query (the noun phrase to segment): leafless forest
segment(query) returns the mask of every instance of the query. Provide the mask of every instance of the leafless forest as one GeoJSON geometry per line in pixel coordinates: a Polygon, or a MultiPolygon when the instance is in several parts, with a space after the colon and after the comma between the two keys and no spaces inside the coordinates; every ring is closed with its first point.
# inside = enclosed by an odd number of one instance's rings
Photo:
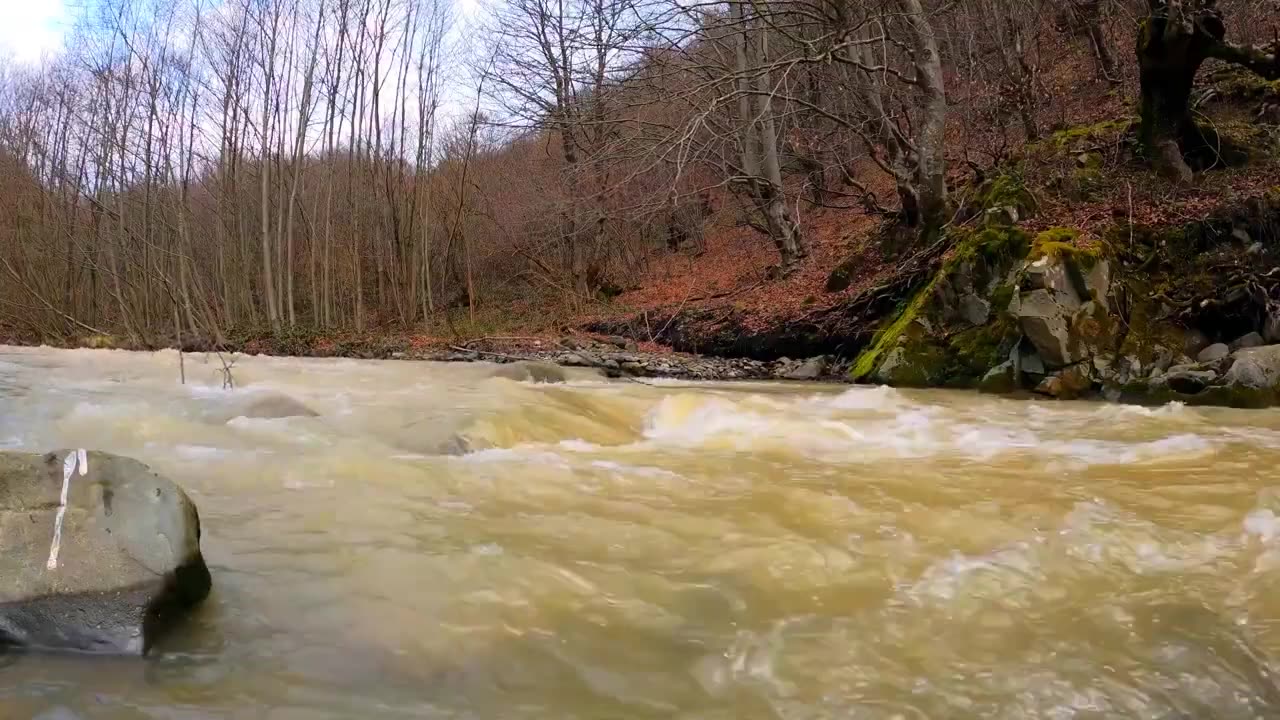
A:
{"type": "MultiPolygon", "coordinates": [[[[45,339],[110,334],[148,343],[197,338],[216,344],[235,328],[277,332],[419,326],[519,297],[549,297],[573,309],[627,287],[654,254],[696,247],[711,212],[734,212],[776,251],[780,274],[806,261],[805,210],[822,205],[881,215],[925,235],[947,224],[952,178],[1002,160],[1002,152],[1052,131],[1054,98],[1040,78],[1064,43],[1094,57],[1094,82],[1133,83],[1138,71],[1133,49],[1140,22],[1182,0],[749,0],[699,3],[676,0],[505,0],[464,13],[439,0],[108,0],[81,19],[65,51],[39,68],[10,68],[0,81],[0,322],[45,339]]],[[[1262,0],[1221,0],[1220,8],[1237,40],[1271,40],[1273,5],[1262,0]]]]}

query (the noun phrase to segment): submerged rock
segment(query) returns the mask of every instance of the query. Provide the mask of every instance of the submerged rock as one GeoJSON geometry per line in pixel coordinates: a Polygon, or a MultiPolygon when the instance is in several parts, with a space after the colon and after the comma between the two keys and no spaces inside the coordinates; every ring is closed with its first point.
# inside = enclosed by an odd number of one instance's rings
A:
{"type": "Polygon", "coordinates": [[[549,363],[522,361],[500,366],[494,372],[492,377],[503,378],[520,382],[551,383],[564,383],[567,379],[567,375],[561,367],[549,363]]]}
{"type": "Polygon", "coordinates": [[[214,413],[213,420],[220,423],[224,423],[239,417],[254,419],[279,419],[295,417],[317,417],[319,414],[299,401],[285,395],[274,394],[250,398],[246,403],[233,408],[214,413]]]}
{"type": "Polygon", "coordinates": [[[0,647],[143,655],[171,624],[208,595],[212,581],[199,549],[200,525],[196,507],[181,488],[134,460],[98,452],[80,453],[61,451],[44,455],[0,452],[0,573],[0,647]]]}

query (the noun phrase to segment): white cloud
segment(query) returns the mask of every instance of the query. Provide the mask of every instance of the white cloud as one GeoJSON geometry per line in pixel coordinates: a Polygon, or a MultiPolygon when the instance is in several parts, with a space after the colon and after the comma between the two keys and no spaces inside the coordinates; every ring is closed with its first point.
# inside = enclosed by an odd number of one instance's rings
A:
{"type": "Polygon", "coordinates": [[[69,29],[70,17],[64,0],[0,0],[0,52],[20,62],[31,63],[37,62],[47,55],[54,55],[62,48],[64,36],[69,29]]]}

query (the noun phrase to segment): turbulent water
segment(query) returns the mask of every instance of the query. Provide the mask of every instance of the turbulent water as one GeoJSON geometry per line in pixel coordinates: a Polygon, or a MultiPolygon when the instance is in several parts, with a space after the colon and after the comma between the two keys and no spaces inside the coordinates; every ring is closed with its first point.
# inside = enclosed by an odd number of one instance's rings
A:
{"type": "Polygon", "coordinates": [[[241,358],[232,370],[237,388],[223,391],[217,359],[187,355],[183,386],[175,354],[0,349],[0,448],[35,451],[84,446],[138,457],[186,487],[201,509],[215,592],[193,620],[146,661],[20,655],[0,658],[0,717],[314,720],[340,718],[819,720],[829,718],[1251,718],[1280,716],[1280,695],[1270,664],[1280,652],[1280,417],[1277,413],[994,400],[970,394],[797,386],[609,383],[584,374],[565,385],[532,385],[491,377],[493,366],[241,358]],[[318,417],[244,418],[256,401],[282,396],[305,403],[318,417]]]}

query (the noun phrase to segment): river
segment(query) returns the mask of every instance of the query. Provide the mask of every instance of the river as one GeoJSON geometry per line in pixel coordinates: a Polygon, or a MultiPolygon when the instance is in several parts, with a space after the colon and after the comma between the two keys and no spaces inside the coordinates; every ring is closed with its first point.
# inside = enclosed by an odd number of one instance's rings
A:
{"type": "Polygon", "coordinates": [[[494,366],[241,357],[232,370],[237,388],[224,391],[216,359],[189,354],[181,385],[177,354],[0,348],[0,448],[36,451],[85,446],[137,457],[186,487],[201,511],[215,591],[193,619],[146,660],[0,655],[0,717],[308,720],[389,718],[786,720],[961,718],[1256,718],[1280,714],[1270,661],[1280,646],[1280,413],[1005,400],[964,393],[792,385],[605,382],[584,374],[563,385],[531,385],[490,377],[494,366]],[[236,415],[248,402],[280,394],[308,405],[319,416],[252,420],[236,415]]]}

